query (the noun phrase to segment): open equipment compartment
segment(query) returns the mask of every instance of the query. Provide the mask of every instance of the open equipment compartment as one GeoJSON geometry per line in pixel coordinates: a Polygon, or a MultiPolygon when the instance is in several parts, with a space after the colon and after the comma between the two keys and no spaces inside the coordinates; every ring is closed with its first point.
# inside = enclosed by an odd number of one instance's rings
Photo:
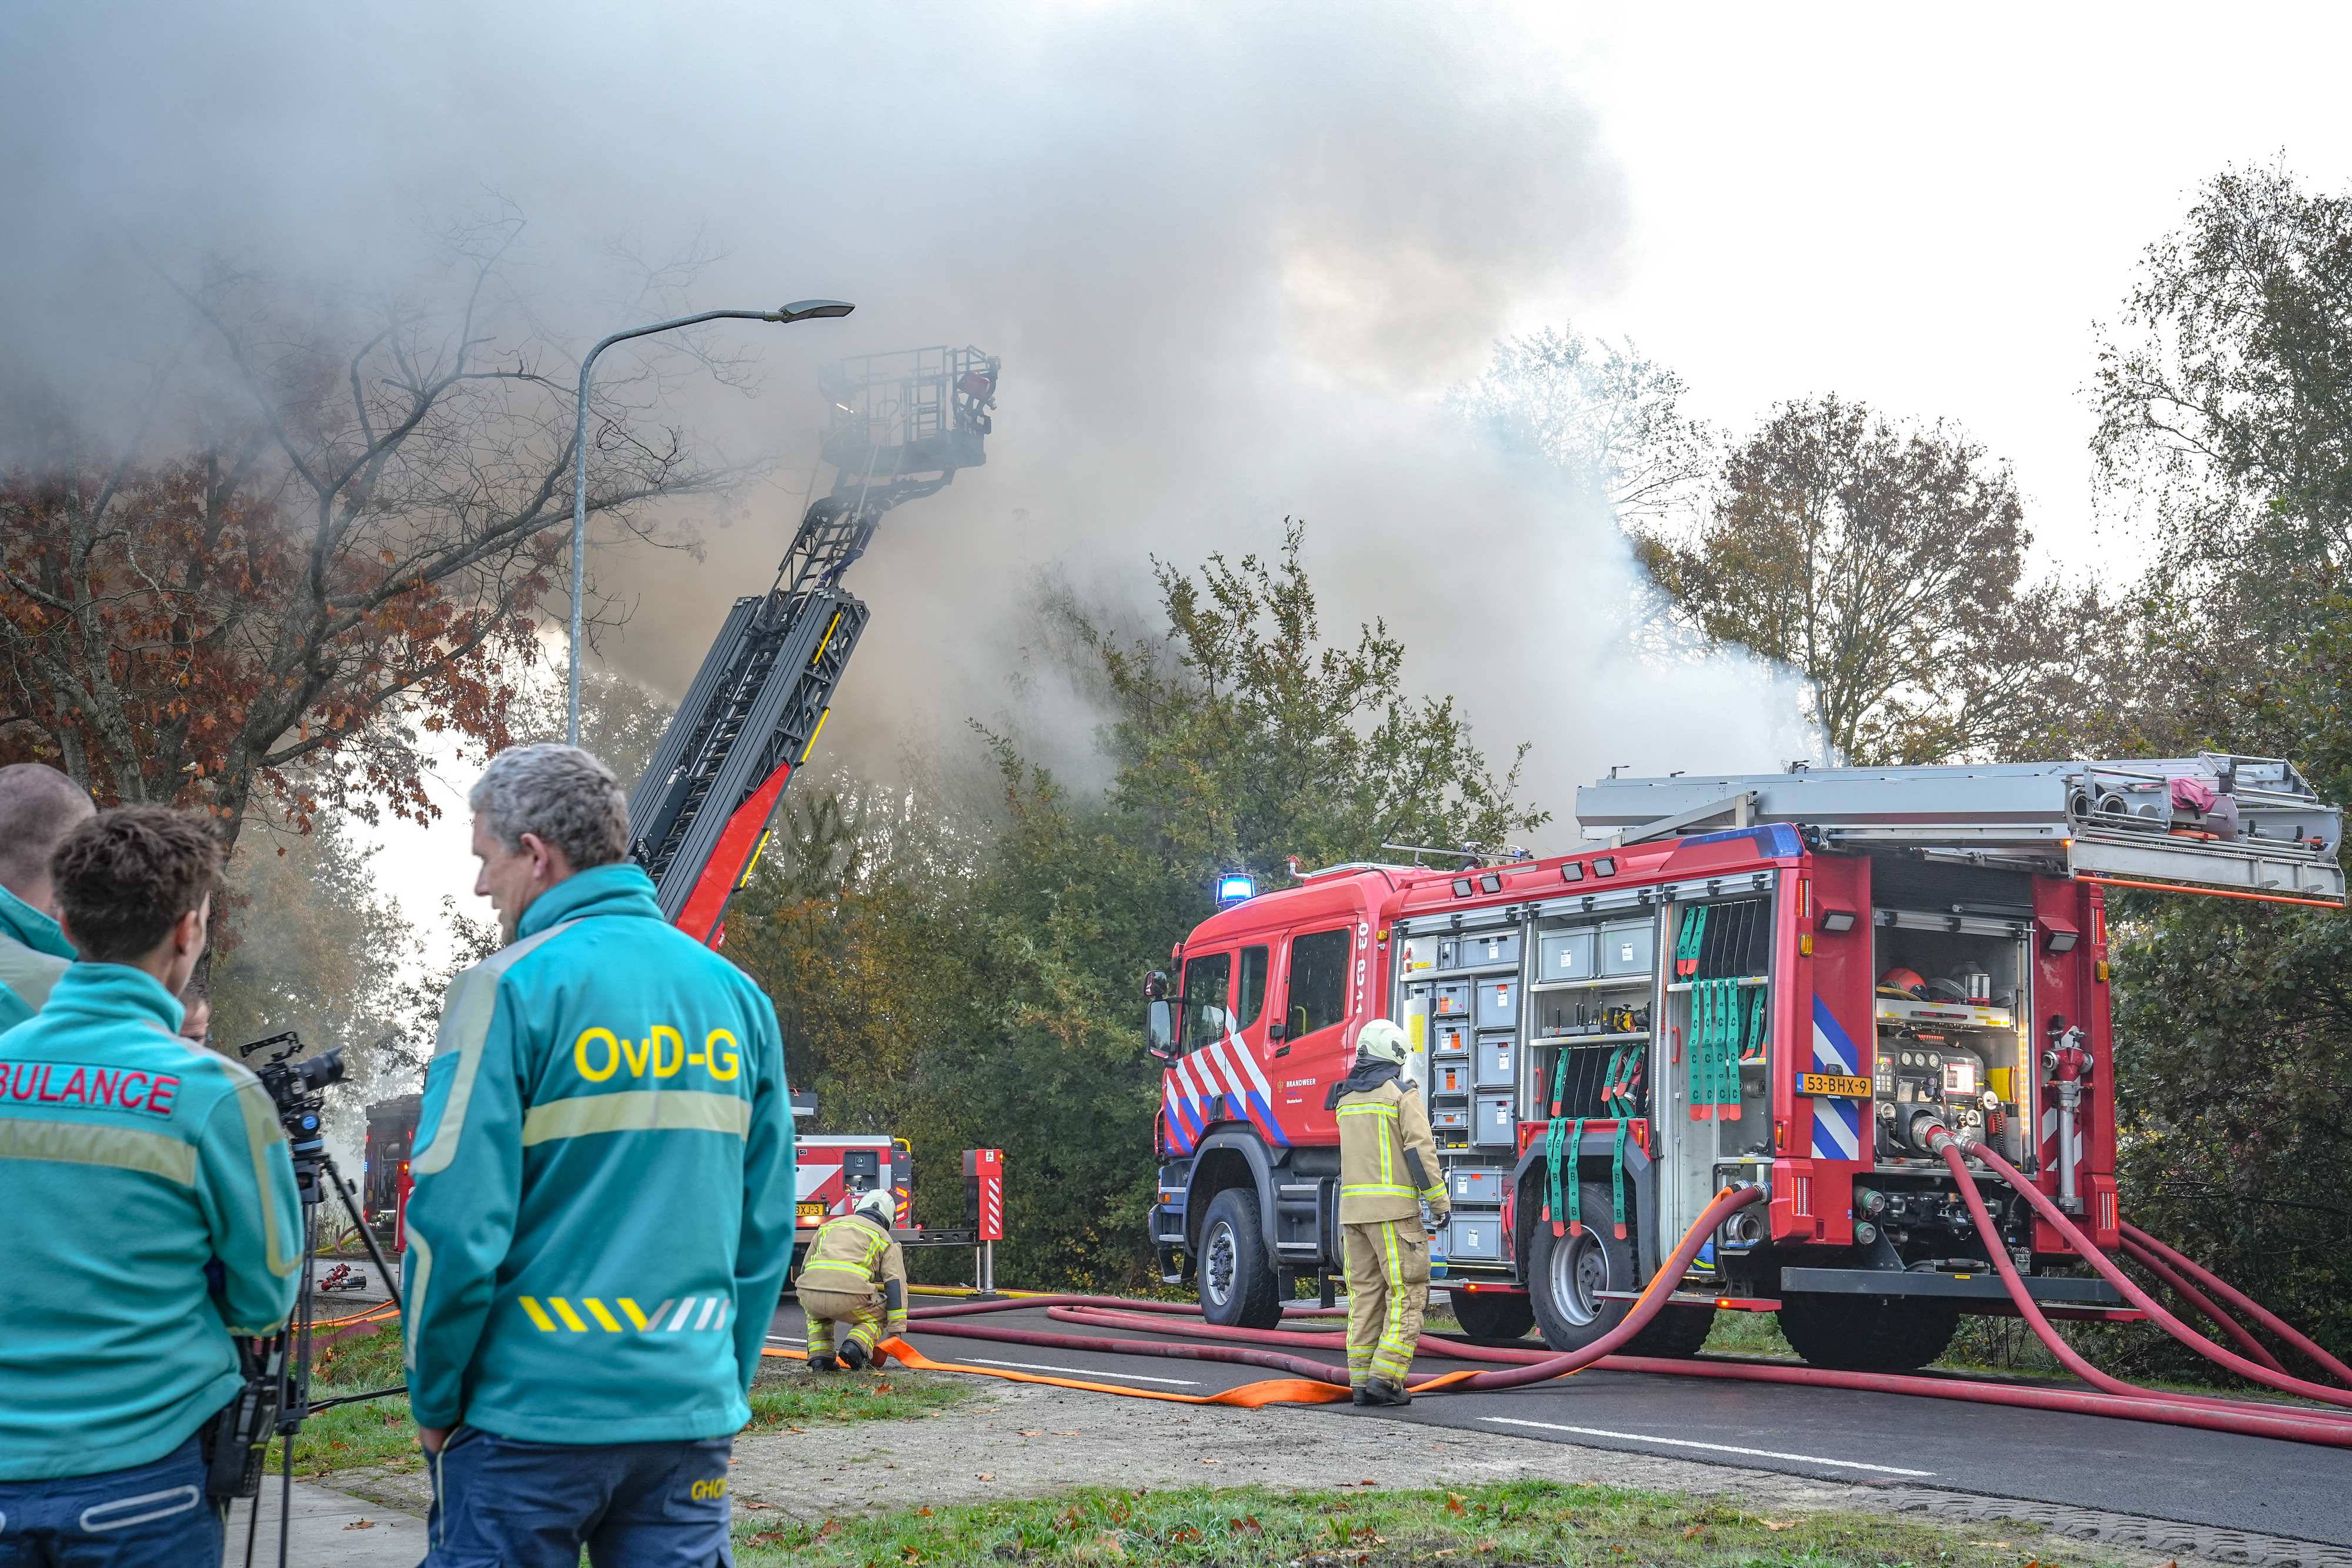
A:
{"type": "Polygon", "coordinates": [[[1431,1237],[1432,1267],[1442,1274],[1451,1260],[1492,1270],[1507,1266],[1504,1218],[1523,1051],[1528,953],[1526,922],[1517,908],[1489,908],[1399,935],[1398,998],[1408,1035],[1409,1071],[1422,1088],[1453,1205],[1453,1218],[1431,1237]]]}
{"type": "Polygon", "coordinates": [[[1873,1078],[1874,1164],[1881,1173],[1917,1170],[1943,1174],[1943,1161],[1907,1138],[1906,1120],[1916,1106],[1940,1111],[1957,1134],[1980,1136],[1997,1152],[2029,1172],[2035,1168],[2033,1129],[2037,1124],[2036,1012],[2032,993],[2033,924],[2030,877],[1982,868],[1920,864],[1875,856],[1872,915],[1876,1047],[1873,1078]]]}

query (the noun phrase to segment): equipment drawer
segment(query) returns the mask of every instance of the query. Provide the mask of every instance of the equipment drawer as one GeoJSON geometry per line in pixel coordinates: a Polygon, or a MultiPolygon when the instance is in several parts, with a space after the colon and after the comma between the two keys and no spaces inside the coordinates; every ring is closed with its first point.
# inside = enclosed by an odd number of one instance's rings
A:
{"type": "Polygon", "coordinates": [[[1464,1097],[1470,1092],[1471,1083],[1470,1065],[1467,1060],[1434,1061],[1432,1068],[1431,1092],[1433,1095],[1464,1097]]]}
{"type": "Polygon", "coordinates": [[[1476,982],[1476,1024],[1481,1028],[1513,1028],[1517,1024],[1521,989],[1520,982],[1515,978],[1487,978],[1476,982]]]}
{"type": "Polygon", "coordinates": [[[1449,1133],[1459,1134],[1467,1131],[1470,1113],[1466,1107],[1455,1105],[1452,1106],[1433,1106],[1429,1112],[1433,1133],[1442,1134],[1449,1133]]]}
{"type": "Polygon", "coordinates": [[[1480,1035],[1475,1040],[1475,1082],[1478,1088],[1508,1090],[1516,1087],[1517,1040],[1513,1034],[1480,1035]]]}
{"type": "Polygon", "coordinates": [[[1467,1057],[1471,1049],[1470,1026],[1466,1019],[1438,1021],[1435,1027],[1433,1057],[1467,1057]]]}
{"type": "Polygon", "coordinates": [[[1516,1122],[1513,1111],[1513,1095],[1507,1092],[1482,1093],[1474,1098],[1471,1141],[1475,1145],[1510,1147],[1516,1141],[1516,1122]]]}
{"type": "Polygon", "coordinates": [[[1463,968],[1517,967],[1520,957],[1521,935],[1517,929],[1500,932],[1461,935],[1440,939],[1440,967],[1463,968]]]}
{"type": "Polygon", "coordinates": [[[1468,981],[1440,982],[1433,987],[1433,1012],[1438,1017],[1463,1017],[1470,1013],[1472,986],[1468,981]]]}
{"type": "Polygon", "coordinates": [[[1498,1168],[1456,1168],[1448,1174],[1449,1191],[1452,1201],[1458,1205],[1500,1205],[1508,1182],[1509,1173],[1498,1168]]]}
{"type": "Polygon", "coordinates": [[[1596,974],[1596,941],[1594,929],[1589,927],[1543,933],[1538,936],[1538,980],[1545,981],[1591,979],[1596,974]]]}
{"type": "Polygon", "coordinates": [[[1605,924],[1599,928],[1599,970],[1602,976],[1645,975],[1654,970],[1654,923],[1649,919],[1605,924]]]}
{"type": "Polygon", "coordinates": [[[1501,1217],[1497,1212],[1465,1212],[1456,1209],[1444,1229],[1444,1255],[1450,1261],[1499,1260],[1503,1255],[1501,1217]]]}

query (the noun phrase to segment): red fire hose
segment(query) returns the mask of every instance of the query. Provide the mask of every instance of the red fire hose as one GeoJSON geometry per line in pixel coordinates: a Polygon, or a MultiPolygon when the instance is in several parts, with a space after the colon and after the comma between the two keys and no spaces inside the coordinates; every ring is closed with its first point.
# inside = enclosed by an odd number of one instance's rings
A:
{"type": "Polygon", "coordinates": [[[2275,1372],[2285,1374],[2286,1368],[2256,1337],[2155,1253],[2125,1237],[2122,1242],[2122,1250],[2168,1288],[2183,1301],[2223,1331],[2251,1358],[2275,1372]]]}
{"type": "MultiPolygon", "coordinates": [[[[2244,1378],[2282,1392],[2336,1406],[2352,1408],[2352,1391],[2329,1387],[2273,1371],[2214,1344],[2188,1327],[2134,1282],[2034,1185],[1999,1155],[1979,1144],[1969,1151],[2017,1190],[2094,1270],[2179,1343],[2244,1378]]],[[[1960,1177],[1962,1192],[1981,1228],[1990,1225],[1965,1165],[1958,1163],[1956,1143],[1948,1136],[1936,1140],[1948,1162],[1960,1177]]],[[[1998,1265],[2006,1261],[2005,1249],[1995,1244],[1987,1246],[1998,1265]]],[[[2015,1273],[2012,1267],[2003,1270],[2005,1281],[2015,1273]]],[[[1998,1233],[1985,1228],[1979,1233],[1993,1238],[1998,1233]]],[[[2021,1287],[2011,1285],[2013,1296],[2022,1295],[2021,1287]]]]}
{"type": "MultiPolygon", "coordinates": [[[[2058,1336],[2000,1248],[1988,1248],[2019,1311],[2061,1363],[2099,1392],[1956,1377],[1861,1373],[1716,1358],[1666,1359],[1615,1354],[1654,1317],[1703,1245],[1726,1218],[1763,1196],[1752,1187],[1720,1194],[1701,1215],[1618,1328],[1580,1351],[1563,1354],[1473,1344],[1426,1335],[1415,1348],[1422,1354],[1486,1364],[1495,1370],[1443,1374],[1411,1385],[1416,1393],[1512,1387],[1570,1375],[1598,1364],[1612,1370],[1884,1392],[2147,1421],[2352,1448],[2352,1419],[2331,1410],[2311,1410],[2145,1389],[2101,1373],[2058,1336]]],[[[1344,1369],[1272,1347],[1328,1348],[1334,1336],[1296,1331],[1233,1329],[1199,1322],[1197,1306],[1074,1294],[916,1309],[928,1333],[1066,1350],[1202,1360],[1261,1366],[1313,1383],[1344,1387],[1344,1369]],[[1055,1320],[1097,1327],[1158,1328],[1188,1339],[1242,1343],[1181,1343],[1042,1333],[955,1321],[977,1314],[1038,1307],[1055,1320]]],[[[2333,1394],[2214,1348],[2152,1301],[2101,1256],[2088,1259],[2168,1331],[2204,1345],[2224,1364],[2263,1373],[2265,1381],[2333,1394]]],[[[1982,1235],[1997,1235],[1971,1175],[1948,1139],[1941,1152],[1953,1167],[1982,1235]]],[[[2308,1343],[2265,1313],[2255,1320],[2301,1350],[2308,1343]]],[[[2098,1252],[2074,1230],[2069,1245],[2098,1252]]],[[[2024,1180],[2011,1169],[2000,1171],[2015,1186],[2024,1180]]],[[[1299,1308],[1294,1315],[1324,1315],[1299,1308]]]]}
{"type": "Polygon", "coordinates": [[[2151,1252],[2190,1277],[2226,1303],[2242,1312],[2275,1338],[2292,1347],[2347,1385],[2352,1385],[2352,1368],[2243,1293],[2176,1249],[2127,1222],[2119,1227],[2125,1239],[2151,1252]]]}

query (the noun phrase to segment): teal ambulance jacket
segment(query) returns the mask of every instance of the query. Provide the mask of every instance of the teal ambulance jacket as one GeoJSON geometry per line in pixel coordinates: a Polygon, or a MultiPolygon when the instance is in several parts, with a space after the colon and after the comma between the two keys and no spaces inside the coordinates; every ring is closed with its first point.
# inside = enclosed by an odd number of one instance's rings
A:
{"type": "Polygon", "coordinates": [[[793,1141],[778,1025],[770,1001],[741,971],[663,920],[650,879],[632,862],[583,871],[543,893],[524,913],[515,943],[458,976],[448,993],[424,1092],[406,1218],[406,1350],[412,1411],[423,1427],[467,1425],[518,1440],[583,1444],[700,1439],[733,1433],[749,1419],[747,1396],[788,1267],[796,1222],[793,1141]]]}
{"type": "Polygon", "coordinates": [[[0,887],[0,1032],[11,1028],[38,1013],[52,988],[77,956],[57,921],[0,887]]]}
{"type": "Polygon", "coordinates": [[[0,1481],[87,1476],[151,1463],[170,1454],[236,1393],[243,1382],[230,1336],[271,1333],[285,1321],[298,1292],[301,1215],[289,1154],[271,1100],[250,1071],[179,1037],[182,1004],[149,975],[125,965],[77,962],[56,982],[39,1016],[0,1035],[0,1481]],[[217,1260],[222,1285],[215,1296],[205,1270],[217,1260]]]}

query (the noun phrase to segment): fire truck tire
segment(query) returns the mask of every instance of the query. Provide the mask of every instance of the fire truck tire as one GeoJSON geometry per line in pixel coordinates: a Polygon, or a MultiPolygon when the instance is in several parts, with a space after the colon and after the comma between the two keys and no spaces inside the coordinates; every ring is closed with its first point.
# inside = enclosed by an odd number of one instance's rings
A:
{"type": "Polygon", "coordinates": [[[1522,1338],[1534,1327],[1534,1312],[1528,1296],[1497,1291],[1475,1293],[1458,1291],[1450,1292],[1451,1310],[1465,1335],[1476,1340],[1515,1340],[1522,1338]]]}
{"type": "Polygon", "coordinates": [[[1580,1349],[1613,1331],[1630,1311],[1631,1300],[1603,1300],[1599,1292],[1638,1290],[1632,1242],[1615,1237],[1607,1218],[1611,1213],[1611,1189],[1607,1184],[1584,1183],[1580,1198],[1581,1212],[1604,1217],[1601,1226],[1586,1224],[1579,1234],[1554,1236],[1551,1226],[1540,1220],[1535,1225],[1529,1260],[1528,1301],[1545,1343],[1557,1353],[1580,1349]]]}
{"type": "Polygon", "coordinates": [[[1277,1326],[1283,1314],[1279,1282],[1265,1245],[1255,1191],[1244,1186],[1221,1191],[1211,1203],[1203,1222],[1196,1260],[1196,1291],[1206,1321],[1222,1326],[1267,1330],[1277,1326]]]}
{"type": "Polygon", "coordinates": [[[1717,1315],[1715,1308],[1699,1306],[1667,1306],[1627,1343],[1624,1354],[1683,1360],[1697,1354],[1710,1333],[1717,1315]]]}
{"type": "Polygon", "coordinates": [[[1946,1350],[1957,1328],[1959,1314],[1957,1303],[1916,1299],[1803,1293],[1786,1296],[1777,1316],[1782,1333],[1809,1364],[1844,1371],[1884,1373],[1911,1372],[1929,1364],[1946,1350]]]}

